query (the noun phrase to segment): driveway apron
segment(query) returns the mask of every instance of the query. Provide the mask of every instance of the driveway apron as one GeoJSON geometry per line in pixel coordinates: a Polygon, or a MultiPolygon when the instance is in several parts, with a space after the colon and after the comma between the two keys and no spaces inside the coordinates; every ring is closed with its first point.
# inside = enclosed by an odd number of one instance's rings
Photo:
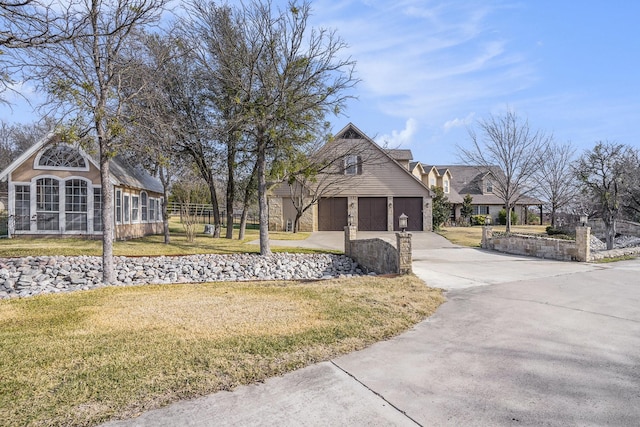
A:
{"type": "Polygon", "coordinates": [[[640,424],[640,261],[635,260],[603,265],[557,262],[509,256],[456,246],[431,233],[414,233],[413,246],[414,272],[430,285],[444,288],[448,300],[434,315],[403,334],[360,351],[255,384],[150,411],[135,419],[111,422],[108,426],[224,426],[228,425],[259,426],[414,425],[431,426],[594,425],[627,426],[640,424]]]}

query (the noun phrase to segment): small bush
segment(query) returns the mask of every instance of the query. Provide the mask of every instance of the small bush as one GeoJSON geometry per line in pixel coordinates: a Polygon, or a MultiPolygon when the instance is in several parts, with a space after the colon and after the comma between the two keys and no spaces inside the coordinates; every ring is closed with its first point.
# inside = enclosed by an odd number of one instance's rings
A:
{"type": "Polygon", "coordinates": [[[485,225],[485,222],[487,217],[491,219],[491,215],[480,214],[479,215],[475,215],[471,216],[471,225],[485,225]]]}
{"type": "MultiPolygon", "coordinates": [[[[501,226],[502,225],[506,225],[506,216],[507,214],[505,209],[502,209],[499,213],[498,219],[501,226]]],[[[518,223],[518,216],[513,210],[511,213],[511,224],[513,225],[518,223]]]]}

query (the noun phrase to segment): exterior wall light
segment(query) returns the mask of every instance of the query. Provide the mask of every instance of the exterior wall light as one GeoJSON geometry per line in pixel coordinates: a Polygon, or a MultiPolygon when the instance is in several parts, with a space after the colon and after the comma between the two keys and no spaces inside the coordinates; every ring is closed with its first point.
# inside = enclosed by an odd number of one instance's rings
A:
{"type": "Polygon", "coordinates": [[[399,216],[399,227],[402,231],[404,233],[407,227],[408,220],[408,216],[403,213],[399,216]]]}
{"type": "Polygon", "coordinates": [[[587,226],[588,222],[588,215],[585,213],[580,216],[580,222],[583,227],[587,226]]]}

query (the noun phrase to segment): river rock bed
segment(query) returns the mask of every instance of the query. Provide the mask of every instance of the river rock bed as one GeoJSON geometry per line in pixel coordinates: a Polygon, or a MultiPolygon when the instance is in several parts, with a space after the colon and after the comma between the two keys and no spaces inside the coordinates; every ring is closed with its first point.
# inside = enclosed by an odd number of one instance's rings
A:
{"type": "MultiPolygon", "coordinates": [[[[213,254],[184,256],[136,257],[114,257],[117,285],[188,283],[217,281],[284,280],[327,279],[337,277],[351,277],[365,274],[356,262],[344,255],[326,254],[299,254],[279,253],[267,256],[248,254],[221,255],[213,254]]],[[[15,297],[25,297],[40,294],[86,290],[103,286],[102,281],[102,262],[100,257],[92,256],[67,257],[63,256],[41,256],[18,258],[0,258],[0,299],[15,297]]]]}
{"type": "MultiPolygon", "coordinates": [[[[618,249],[640,247],[640,237],[630,236],[626,236],[622,235],[614,238],[614,249],[618,249]]],[[[605,242],[592,235],[591,234],[590,246],[592,251],[603,251],[607,250],[605,242]]]]}

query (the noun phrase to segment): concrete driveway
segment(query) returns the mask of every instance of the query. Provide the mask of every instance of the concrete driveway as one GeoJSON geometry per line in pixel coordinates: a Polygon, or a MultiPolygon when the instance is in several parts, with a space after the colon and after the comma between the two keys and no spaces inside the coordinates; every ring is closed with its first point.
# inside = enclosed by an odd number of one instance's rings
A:
{"type": "Polygon", "coordinates": [[[317,364],[265,382],[184,402],[146,413],[136,419],[107,424],[111,426],[228,426],[298,425],[317,426],[355,425],[491,426],[588,425],[627,426],[640,424],[640,260],[598,265],[548,261],[508,256],[455,246],[435,235],[414,236],[414,271],[430,285],[446,288],[448,301],[433,316],[402,335],[328,362],[317,364]]]}

